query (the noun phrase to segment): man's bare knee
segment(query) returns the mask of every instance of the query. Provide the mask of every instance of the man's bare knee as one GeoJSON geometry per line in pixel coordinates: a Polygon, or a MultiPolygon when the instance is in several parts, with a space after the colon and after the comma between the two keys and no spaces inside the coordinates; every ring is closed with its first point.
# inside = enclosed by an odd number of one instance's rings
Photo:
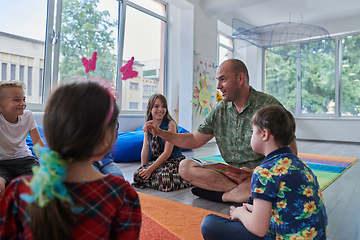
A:
{"type": "Polygon", "coordinates": [[[181,161],[179,167],[179,173],[182,178],[188,181],[191,180],[192,176],[192,171],[195,166],[194,161],[193,161],[190,159],[185,159],[181,161]]]}

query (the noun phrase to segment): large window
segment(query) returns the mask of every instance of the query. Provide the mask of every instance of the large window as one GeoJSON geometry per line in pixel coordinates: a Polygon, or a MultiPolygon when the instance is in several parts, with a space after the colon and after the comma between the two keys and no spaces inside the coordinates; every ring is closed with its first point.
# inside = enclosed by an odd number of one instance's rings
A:
{"type": "Polygon", "coordinates": [[[360,37],[358,36],[337,36],[330,40],[325,40],[303,43],[299,43],[294,47],[277,47],[266,49],[265,72],[265,92],[274,96],[288,109],[298,116],[359,116],[360,108],[360,72],[359,74],[360,65],[357,57],[360,53],[360,37]],[[292,56],[300,56],[298,59],[292,56]]]}
{"type": "Polygon", "coordinates": [[[2,4],[0,10],[0,72],[1,80],[19,79],[28,85],[26,91],[30,109],[42,111],[52,89],[62,83],[87,78],[98,78],[109,79],[116,84],[118,92],[122,97],[119,101],[123,110],[142,111],[143,103],[147,103],[150,93],[160,92],[164,93],[165,70],[166,24],[166,5],[154,0],[133,0],[129,1],[117,0],[36,0],[28,2],[21,3],[21,9],[16,1],[7,1],[2,4]],[[133,69],[138,72],[138,76],[122,81],[122,73],[118,70],[129,61],[131,57],[135,58],[133,69]],[[95,59],[94,51],[97,55],[96,67],[94,71],[85,72],[82,59],[91,60],[95,59]],[[151,86],[154,91],[148,91],[144,94],[143,89],[148,79],[152,80],[151,86]],[[139,107],[134,107],[136,102],[139,107]]]}
{"type": "Polygon", "coordinates": [[[164,82],[165,70],[164,66],[165,54],[166,18],[166,6],[158,2],[150,0],[135,0],[128,3],[124,8],[123,14],[125,15],[125,26],[122,26],[124,30],[123,40],[124,44],[122,56],[123,66],[134,56],[134,62],[133,66],[134,70],[138,72],[138,77],[123,81],[122,88],[122,110],[145,110],[137,108],[147,104],[150,96],[155,93],[160,93],[164,94],[164,82]],[[153,91],[148,91],[148,87],[152,87],[153,91]],[[135,102],[140,103],[135,106],[135,102]],[[127,84],[128,80],[131,84],[127,84]]]}
{"type": "MultiPolygon", "coordinates": [[[[296,82],[297,76],[296,65],[297,63],[296,58],[282,55],[271,52],[275,49],[268,49],[271,51],[266,51],[266,67],[265,92],[266,92],[275,97],[290,111],[295,112],[296,102],[296,82]]],[[[276,49],[283,51],[284,47],[279,47],[283,49],[276,49]]]]}
{"type": "Polygon", "coordinates": [[[313,42],[301,44],[301,59],[300,57],[301,65],[301,112],[309,114],[335,114],[335,40],[326,40],[322,46],[326,51],[321,51],[324,49],[318,49],[318,45],[317,42],[313,42]]]}
{"type": "Polygon", "coordinates": [[[343,55],[342,60],[342,105],[341,112],[342,116],[360,116],[360,63],[359,59],[360,53],[360,35],[355,35],[353,36],[348,36],[343,38],[341,42],[342,44],[343,55]]]}
{"type": "Polygon", "coordinates": [[[42,104],[43,100],[42,95],[39,91],[39,85],[42,84],[43,78],[38,77],[39,69],[44,69],[44,59],[46,28],[47,4],[48,0],[35,0],[31,1],[1,1],[0,14],[0,72],[1,80],[19,80],[24,82],[27,86],[26,95],[28,104],[28,108],[32,109],[36,108],[35,105],[42,104]]]}
{"type": "Polygon", "coordinates": [[[82,77],[90,78],[93,77],[100,77],[104,79],[111,79],[115,84],[116,78],[117,56],[117,35],[118,1],[98,0],[87,1],[83,0],[63,0],[61,19],[60,52],[59,75],[54,75],[54,81],[58,78],[56,83],[61,83],[71,81],[75,81],[82,77]],[[82,58],[92,61],[94,52],[97,54],[96,67],[94,71],[89,71],[87,74],[83,65],[82,58]]]}

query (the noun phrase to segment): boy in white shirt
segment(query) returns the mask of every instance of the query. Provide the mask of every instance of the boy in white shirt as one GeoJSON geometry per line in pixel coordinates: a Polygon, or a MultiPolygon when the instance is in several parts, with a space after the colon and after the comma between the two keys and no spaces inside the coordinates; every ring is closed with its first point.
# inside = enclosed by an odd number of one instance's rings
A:
{"type": "Polygon", "coordinates": [[[32,154],[30,149],[26,144],[26,137],[29,132],[34,146],[38,143],[43,146],[45,146],[41,138],[35,122],[34,117],[31,111],[25,110],[26,105],[24,89],[26,88],[24,82],[13,80],[11,81],[0,81],[0,198],[4,190],[6,185],[13,179],[21,175],[28,175],[32,174],[31,166],[39,165],[38,161],[32,154]]]}

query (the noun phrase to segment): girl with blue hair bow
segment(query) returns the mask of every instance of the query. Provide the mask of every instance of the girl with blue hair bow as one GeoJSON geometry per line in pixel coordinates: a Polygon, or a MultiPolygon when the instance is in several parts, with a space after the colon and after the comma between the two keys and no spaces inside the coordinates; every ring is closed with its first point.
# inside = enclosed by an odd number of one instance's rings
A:
{"type": "Polygon", "coordinates": [[[34,175],[14,179],[6,190],[0,202],[0,238],[9,239],[50,239],[54,240],[67,239],[138,239],[141,225],[141,212],[138,195],[131,185],[122,178],[111,174],[105,175],[95,170],[92,166],[93,162],[102,159],[104,155],[110,151],[117,137],[116,128],[119,111],[114,98],[108,90],[94,82],[86,82],[82,81],[63,85],[57,88],[51,96],[46,107],[43,121],[45,136],[49,149],[38,146],[34,147],[40,162],[40,167],[33,167],[34,175]]]}

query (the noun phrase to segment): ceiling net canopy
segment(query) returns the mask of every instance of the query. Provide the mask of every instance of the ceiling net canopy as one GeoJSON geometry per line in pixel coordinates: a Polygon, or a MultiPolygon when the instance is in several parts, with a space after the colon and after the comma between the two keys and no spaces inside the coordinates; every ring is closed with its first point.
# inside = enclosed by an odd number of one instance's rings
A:
{"type": "Polygon", "coordinates": [[[318,48],[324,50],[323,46],[328,47],[328,44],[323,44],[328,40],[332,40],[327,30],[318,26],[300,23],[288,22],[282,22],[260,26],[254,26],[237,19],[233,17],[232,25],[233,33],[229,38],[242,40],[248,43],[267,50],[283,55],[295,57],[300,57],[300,51],[296,51],[296,45],[299,43],[318,42],[318,48]]]}

